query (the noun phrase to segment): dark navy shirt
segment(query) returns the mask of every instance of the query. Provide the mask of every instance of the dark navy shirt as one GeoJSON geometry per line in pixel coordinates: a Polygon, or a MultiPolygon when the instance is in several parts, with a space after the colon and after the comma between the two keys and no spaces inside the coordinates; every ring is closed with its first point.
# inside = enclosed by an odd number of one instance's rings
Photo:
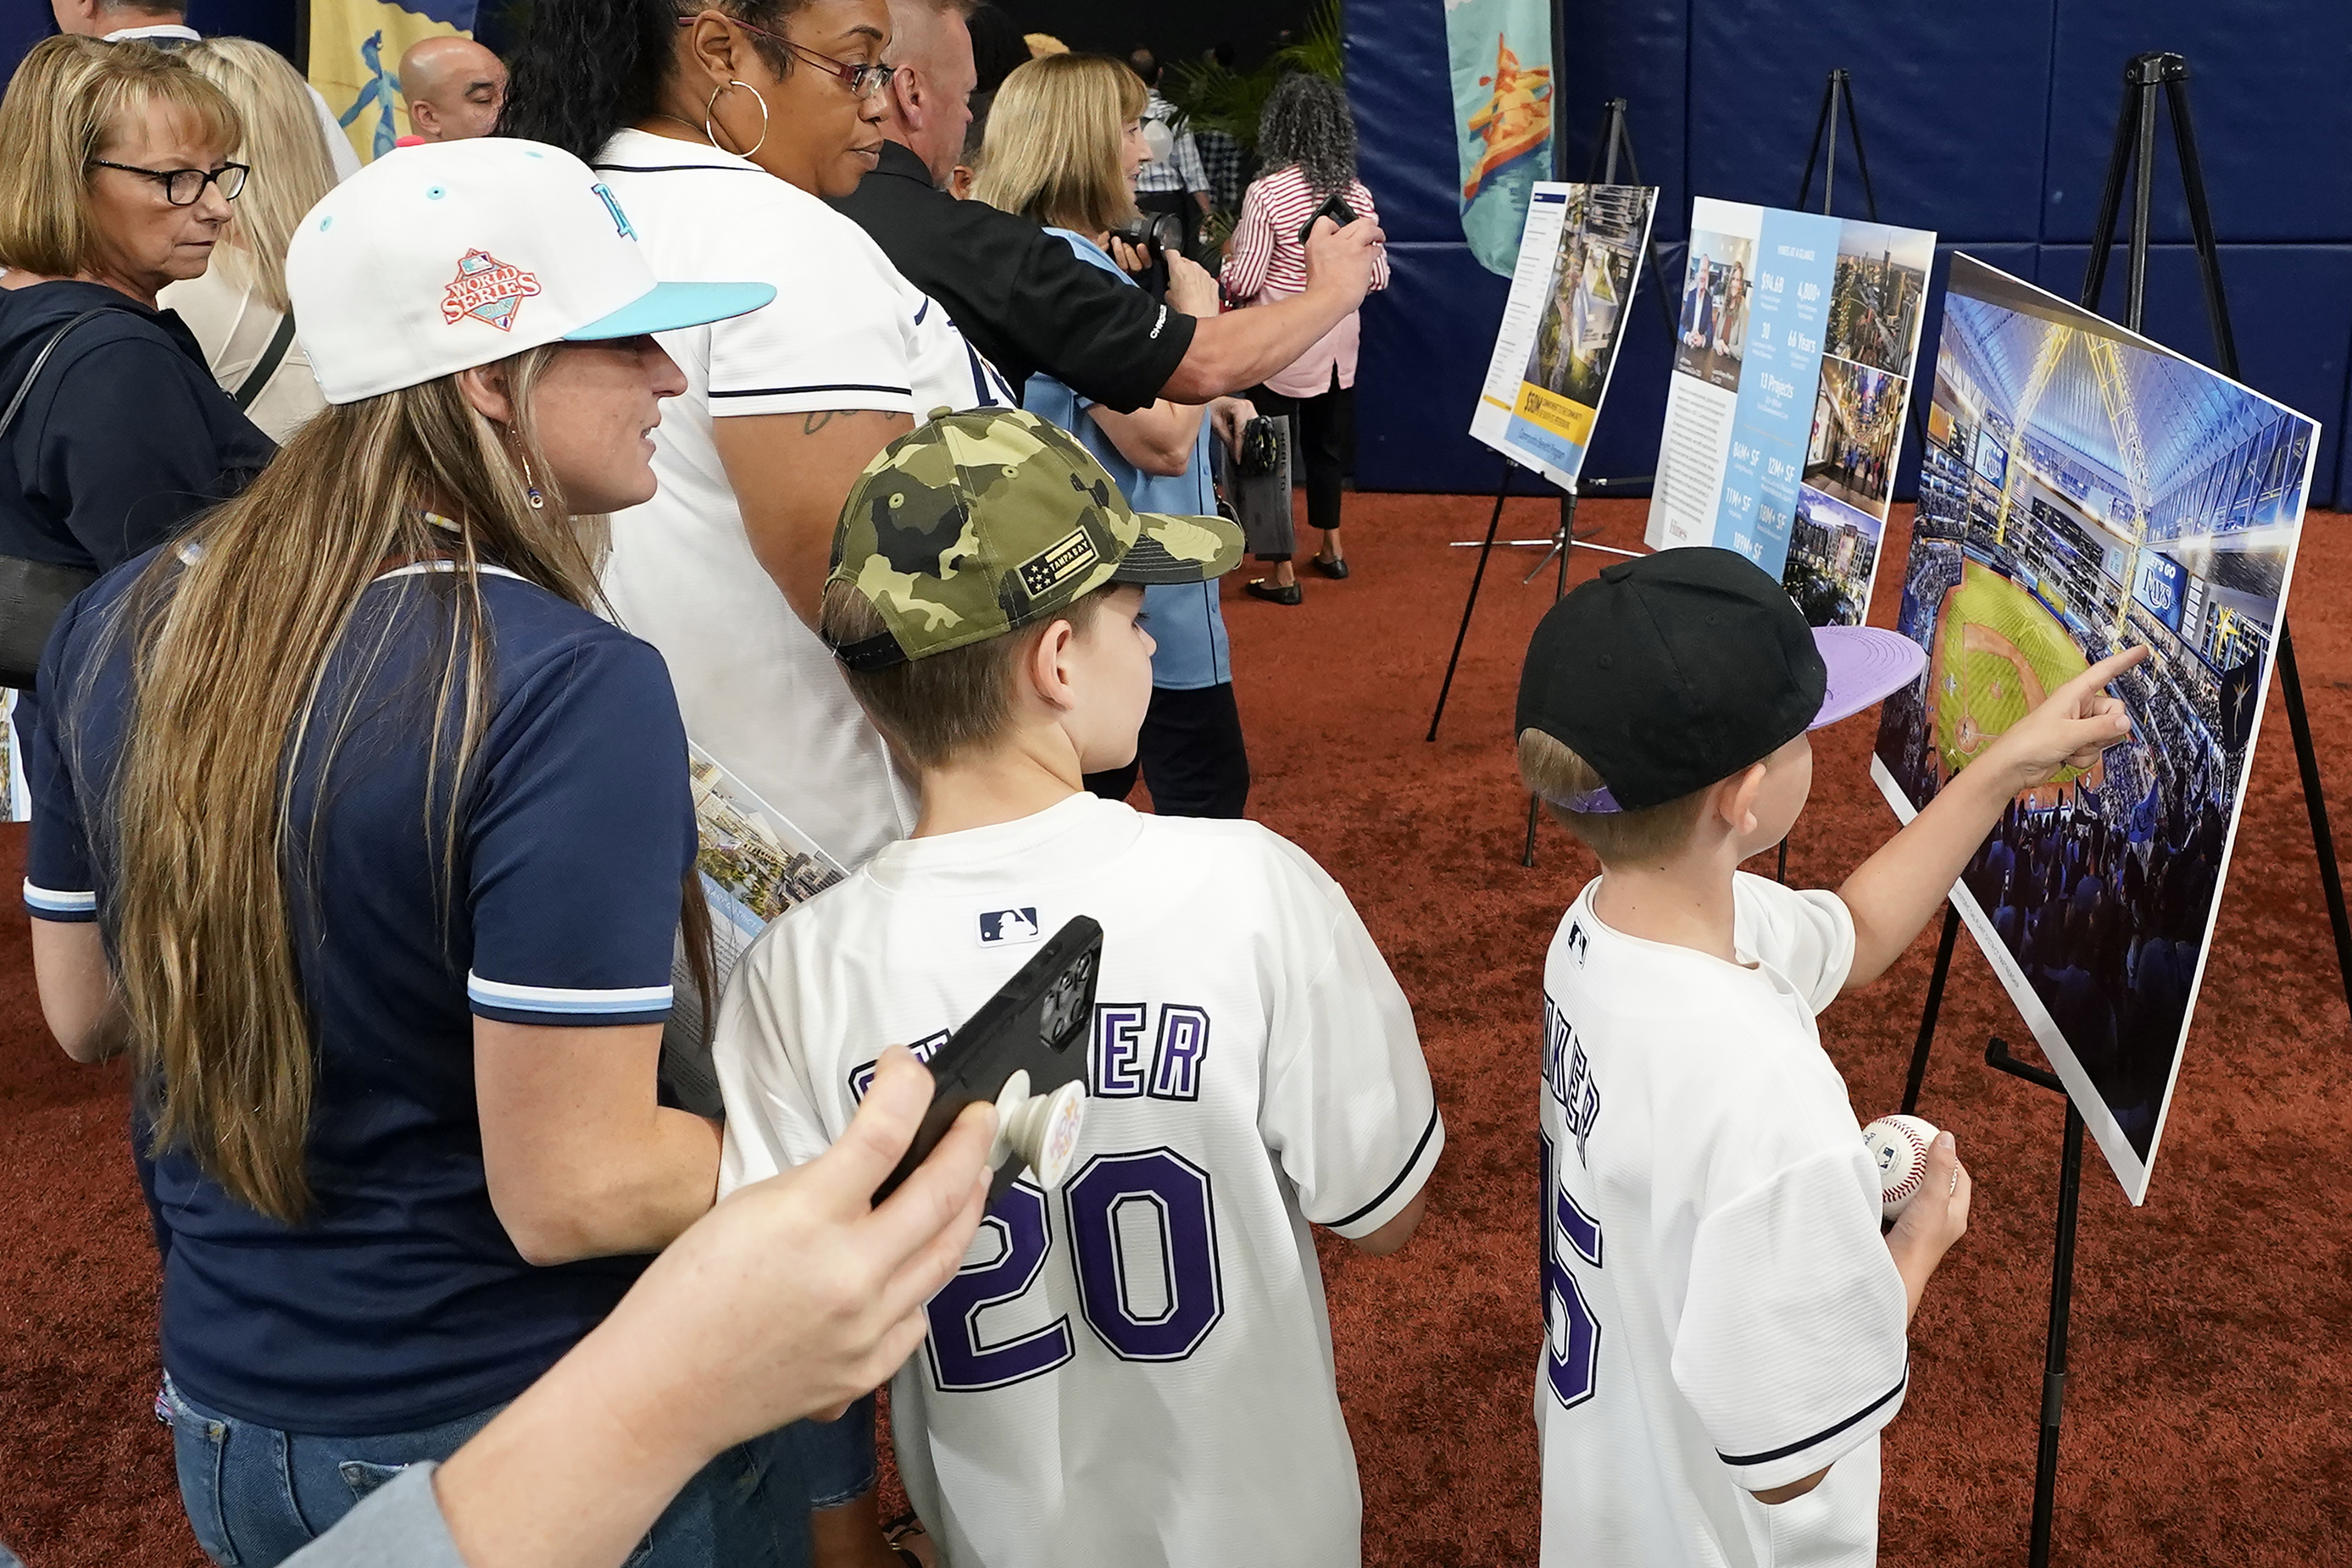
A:
{"type": "Polygon", "coordinates": [[[276,447],[216,384],[194,336],[173,312],[151,310],[105,285],[68,279],[0,292],[0,408],[16,395],[38,354],[68,322],[93,308],[105,312],[75,327],[47,362],[0,447],[0,553],[103,572],[162,542],[196,512],[237,493],[272,457],[276,447]]]}
{"type": "MultiPolygon", "coordinates": [[[[545,590],[502,574],[482,581],[495,656],[494,710],[463,790],[453,898],[443,907],[440,835],[423,826],[436,685],[446,645],[447,572],[409,566],[370,587],[328,668],[318,714],[351,716],[330,763],[324,721],[291,764],[289,882],[300,982],[313,1021],[318,1062],[307,1165],[317,1200],[314,1219],[290,1229],[235,1201],[176,1149],[155,1161],[156,1202],[171,1235],[161,1303],[163,1366],[195,1402],[268,1426],[322,1435],[384,1435],[438,1424],[516,1396],[609,1311],[646,1264],[637,1257],[533,1268],[512,1246],[488,1199],[474,1082],[473,1018],[590,1026],[666,1019],[680,892],[696,845],[683,729],[665,665],[656,650],[545,590]]],[[[104,921],[113,879],[104,826],[130,700],[128,637],[106,637],[147,557],[110,574],[78,600],[50,642],[39,674],[52,700],[26,751],[34,807],[25,896],[36,918],[104,921]]]]}

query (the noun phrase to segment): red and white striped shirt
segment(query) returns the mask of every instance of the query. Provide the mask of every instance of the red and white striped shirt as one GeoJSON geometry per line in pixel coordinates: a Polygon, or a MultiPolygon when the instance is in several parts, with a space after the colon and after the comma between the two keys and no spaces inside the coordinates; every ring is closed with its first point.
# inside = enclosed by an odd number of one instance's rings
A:
{"type": "MultiPolygon", "coordinates": [[[[1300,166],[1293,163],[1253,182],[1246,192],[1222,275],[1227,295],[1244,301],[1268,291],[1277,296],[1302,292],[1307,285],[1305,249],[1297,235],[1323,204],[1300,166]]],[[[1360,180],[1351,180],[1341,197],[1359,216],[1378,217],[1370,195],[1360,180]]],[[[1389,279],[1384,246],[1378,249],[1370,288],[1384,289],[1389,279]]]]}

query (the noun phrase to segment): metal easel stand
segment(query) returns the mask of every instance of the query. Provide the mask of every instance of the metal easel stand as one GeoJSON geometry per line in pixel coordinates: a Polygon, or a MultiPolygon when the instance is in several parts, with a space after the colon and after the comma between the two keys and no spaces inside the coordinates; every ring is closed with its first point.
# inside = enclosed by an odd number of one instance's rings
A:
{"type": "MultiPolygon", "coordinates": [[[[2210,328],[2223,373],[2235,378],[2239,366],[2187,96],[2188,62],[2177,53],[2150,52],[2133,57],[2124,70],[2124,101],[2079,303],[2096,310],[2113,246],[2126,173],[2134,176],[2123,326],[2139,331],[2143,317],[2149,247],[2159,91],[2168,108],[2210,328]]],[[[2029,1554],[2031,1568],[2046,1568],[2051,1553],[2081,1177],[2084,1122],[2069,1097],[2063,1135],[2042,1395],[2029,1554]]],[[[2278,662],[2347,1001],[2352,1008],[2352,924],[2347,919],[2340,871],[2327,819],[2323,789],[2287,627],[2281,620],[2278,662]]],[[[1903,1110],[1911,1113],[1918,1102],[1959,923],[1957,906],[1948,905],[1906,1088],[1903,1110]]],[[[2055,1074],[2015,1058],[1997,1037],[1985,1048],[1987,1066],[2064,1095],[2064,1086],[2055,1074]]]]}
{"type": "MultiPolygon", "coordinates": [[[[1507,458],[1484,540],[1454,542],[1456,548],[1477,544],[1479,557],[1426,738],[1435,742],[1488,561],[1498,542],[1507,547],[1540,547],[1549,552],[1521,581],[1526,584],[1558,559],[1555,601],[1565,592],[1569,549],[1577,542],[1573,523],[1580,492],[1649,482],[1653,476],[1582,479],[1576,489],[1560,492],[1559,525],[1548,538],[1500,541],[1496,537],[1513,474],[1520,468],[1507,458]]],[[[1642,181],[1625,118],[1626,100],[1618,97],[1605,102],[1587,183],[1616,184],[1621,160],[1633,183],[1642,181]]],[[[1665,273],[1657,259],[1657,245],[1654,237],[1645,250],[1660,302],[1662,321],[1671,343],[1674,333],[1673,308],[1665,296],[1665,273]]],[[[1522,862],[1531,866],[1536,805],[1530,803],[1528,852],[1522,862]]]]}
{"type": "MultiPolygon", "coordinates": [[[[1844,128],[1852,142],[1856,167],[1862,182],[1868,220],[1877,223],[1879,215],[1848,69],[1838,68],[1828,72],[1823,95],[1792,209],[1802,211],[1809,195],[1812,175],[1826,146],[1822,216],[1833,216],[1833,200],[1842,110],[1844,128]]],[[[1909,426],[1925,452],[1925,432],[1915,388],[1908,405],[1909,426]]],[[[1785,837],[1777,851],[1776,879],[1783,885],[1787,883],[1788,845],[1785,837]]]]}

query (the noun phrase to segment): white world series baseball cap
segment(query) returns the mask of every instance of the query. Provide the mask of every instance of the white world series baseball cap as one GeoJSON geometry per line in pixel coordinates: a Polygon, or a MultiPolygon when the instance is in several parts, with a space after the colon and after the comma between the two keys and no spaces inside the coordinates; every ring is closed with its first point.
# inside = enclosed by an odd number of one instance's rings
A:
{"type": "Polygon", "coordinates": [[[773,286],[756,282],[664,282],[656,279],[625,212],[594,172],[575,157],[553,146],[510,138],[486,138],[407,147],[387,153],[331,190],[299,224],[289,247],[286,272],[298,334],[328,404],[345,404],[430,381],[556,341],[610,340],[698,325],[750,312],[774,299],[773,286]]]}

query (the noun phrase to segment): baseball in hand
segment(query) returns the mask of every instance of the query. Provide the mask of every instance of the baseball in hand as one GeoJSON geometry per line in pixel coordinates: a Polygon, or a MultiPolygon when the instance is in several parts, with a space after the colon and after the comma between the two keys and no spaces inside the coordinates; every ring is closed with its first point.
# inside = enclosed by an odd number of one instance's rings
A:
{"type": "Polygon", "coordinates": [[[1922,1188],[1929,1148],[1939,1131],[1922,1118],[1898,1114],[1876,1119],[1863,1131],[1864,1142],[1880,1173],[1883,1219],[1895,1220],[1922,1188]]]}

